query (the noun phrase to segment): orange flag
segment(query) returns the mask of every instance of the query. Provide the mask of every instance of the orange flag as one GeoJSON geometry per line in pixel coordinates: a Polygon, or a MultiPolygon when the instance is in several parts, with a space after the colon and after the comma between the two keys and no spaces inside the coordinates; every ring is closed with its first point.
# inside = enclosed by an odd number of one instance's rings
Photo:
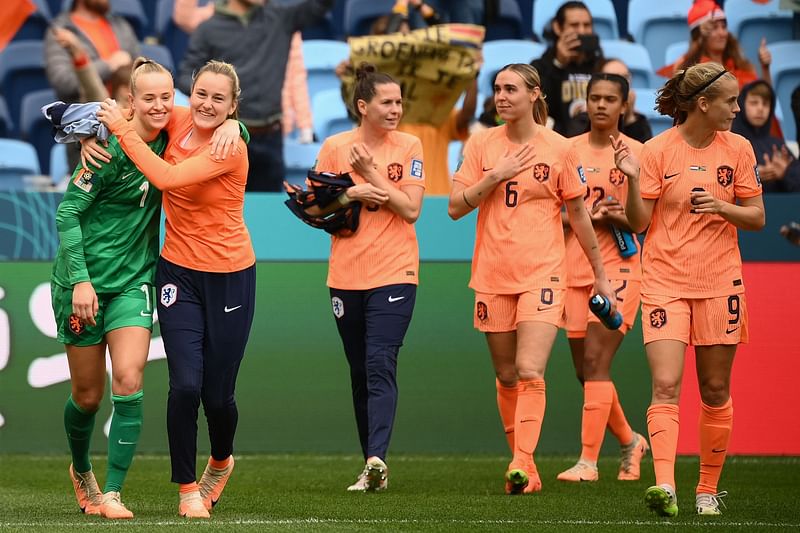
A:
{"type": "Polygon", "coordinates": [[[21,28],[28,16],[36,11],[36,7],[32,0],[3,0],[0,4],[0,51],[2,51],[17,32],[21,28]]]}

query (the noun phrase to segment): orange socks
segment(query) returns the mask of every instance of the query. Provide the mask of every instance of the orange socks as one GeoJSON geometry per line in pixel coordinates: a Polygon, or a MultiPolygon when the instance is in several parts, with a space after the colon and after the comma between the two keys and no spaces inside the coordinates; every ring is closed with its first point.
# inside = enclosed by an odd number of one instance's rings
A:
{"type": "Polygon", "coordinates": [[[517,401],[514,426],[515,436],[515,443],[513,463],[522,466],[533,467],[533,454],[537,446],[541,430],[546,403],[545,386],[545,381],[541,379],[518,380],[517,401]]]}
{"type": "Polygon", "coordinates": [[[585,381],[584,386],[584,401],[582,417],[582,427],[581,436],[582,446],[581,459],[596,464],[604,437],[606,425],[609,419],[609,414],[612,406],[614,385],[611,381],[585,381]]]}
{"type": "Polygon", "coordinates": [[[179,493],[182,494],[199,491],[199,485],[195,482],[188,483],[179,485],[179,493]]]}
{"type": "Polygon", "coordinates": [[[232,455],[222,460],[217,460],[211,457],[209,461],[209,465],[213,468],[218,470],[222,470],[226,468],[230,463],[232,455]]]}
{"type": "Polygon", "coordinates": [[[702,402],[699,420],[700,454],[700,471],[699,482],[696,489],[696,493],[716,494],[718,483],[726,456],[726,452],[732,429],[733,411],[732,402],[730,397],[727,402],[719,407],[711,407],[702,402]]]}
{"type": "Polygon", "coordinates": [[[679,410],[678,405],[670,404],[652,404],[647,411],[647,422],[657,485],[667,484],[675,488],[674,470],[679,429],[679,410]]]}
{"type": "Polygon", "coordinates": [[[633,443],[633,432],[625,416],[620,403],[615,386],[611,382],[611,387],[613,395],[612,403],[607,425],[612,434],[617,438],[621,446],[627,446],[633,443]]]}
{"type": "Polygon", "coordinates": [[[518,386],[508,387],[503,386],[496,378],[497,400],[498,408],[510,450],[513,454],[515,445],[514,432],[515,418],[515,414],[517,403],[517,396],[518,386]]]}

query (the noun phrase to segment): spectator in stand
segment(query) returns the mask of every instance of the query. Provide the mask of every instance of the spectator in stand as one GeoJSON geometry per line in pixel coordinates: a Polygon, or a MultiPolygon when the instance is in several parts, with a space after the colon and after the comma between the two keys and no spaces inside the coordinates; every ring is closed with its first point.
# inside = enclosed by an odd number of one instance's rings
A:
{"type": "Polygon", "coordinates": [[[758,170],[764,192],[800,192],[800,162],[791,155],[783,139],[773,136],[770,132],[770,125],[774,115],[775,103],[775,94],[769,84],[761,79],[744,87],[738,97],[739,107],[743,110],[736,115],[731,131],[749,139],[755,153],[758,164],[758,170]]]}
{"type": "MultiPolygon", "coordinates": [[[[64,35],[54,31],[47,32],[45,39],[45,67],[49,82],[55,91],[58,99],[68,103],[81,102],[81,85],[76,70],[91,64],[109,92],[112,78],[116,75],[121,76],[129,75],[133,57],[139,56],[139,46],[137,38],[129,23],[119,16],[109,14],[110,8],[110,0],[73,0],[69,8],[55,18],[52,24],[53,28],[63,28],[72,32],[85,52],[76,59],[70,50],[62,45],[64,35]]],[[[67,144],[68,164],[73,169],[80,161],[80,151],[78,143],[67,144]]]]}
{"type": "Polygon", "coordinates": [[[288,4],[265,0],[228,0],[216,5],[213,16],[199,25],[192,34],[188,50],[179,70],[178,88],[187,94],[192,84],[192,74],[210,59],[220,59],[233,64],[241,80],[242,96],[239,113],[251,136],[248,146],[249,168],[247,191],[282,191],[285,174],[283,151],[282,93],[293,34],[321,19],[332,6],[334,0],[302,0],[288,4]]]}
{"type": "Polygon", "coordinates": [[[586,111],[586,89],[592,73],[598,71],[603,55],[597,40],[593,33],[593,21],[588,7],[582,1],[567,1],[559,8],[552,22],[552,33],[555,39],[542,56],[531,63],[539,73],[542,81],[542,88],[554,123],[553,128],[556,132],[569,137],[586,131],[585,121],[576,121],[575,117],[580,113],[586,111]]]}

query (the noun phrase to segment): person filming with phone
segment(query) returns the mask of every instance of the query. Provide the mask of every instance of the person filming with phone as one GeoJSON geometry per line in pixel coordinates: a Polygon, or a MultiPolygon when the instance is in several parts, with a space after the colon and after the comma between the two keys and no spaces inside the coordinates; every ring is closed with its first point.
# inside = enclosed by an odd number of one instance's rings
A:
{"type": "Polygon", "coordinates": [[[535,59],[531,63],[541,75],[543,89],[551,116],[554,120],[553,129],[557,132],[568,137],[582,133],[584,128],[580,123],[575,124],[573,119],[580,113],[586,111],[586,90],[591,74],[597,70],[603,57],[598,38],[593,32],[593,20],[588,7],[582,1],[569,1],[561,5],[552,21],[551,29],[553,42],[539,59],[535,59]]]}

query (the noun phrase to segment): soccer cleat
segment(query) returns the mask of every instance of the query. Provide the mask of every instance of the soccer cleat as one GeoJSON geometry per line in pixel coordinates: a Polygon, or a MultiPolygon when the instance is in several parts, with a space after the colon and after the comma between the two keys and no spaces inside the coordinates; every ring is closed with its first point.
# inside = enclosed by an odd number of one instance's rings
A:
{"type": "Polygon", "coordinates": [[[698,515],[721,515],[720,506],[725,507],[725,505],[722,498],[728,495],[727,491],[723,491],[716,494],[701,493],[696,495],[696,510],[698,515]]]}
{"type": "Polygon", "coordinates": [[[206,509],[199,491],[194,491],[180,494],[179,507],[179,512],[180,516],[188,518],[202,518],[206,519],[210,517],[209,511],[206,509]]]}
{"type": "Polygon", "coordinates": [[[557,475],[557,479],[561,481],[576,482],[580,482],[584,481],[591,482],[597,481],[599,478],[598,468],[580,460],[572,467],[557,475]]]}
{"type": "Polygon", "coordinates": [[[198,483],[201,498],[206,509],[211,510],[217,503],[234,468],[234,459],[231,454],[228,465],[222,469],[213,468],[210,463],[210,459],[198,483]]]}
{"type": "Polygon", "coordinates": [[[667,485],[650,486],[646,491],[644,499],[648,508],[660,516],[670,517],[674,517],[678,515],[678,510],[677,499],[674,490],[667,485]]]}
{"type": "Polygon", "coordinates": [[[366,463],[364,468],[358,477],[355,483],[347,487],[347,490],[353,492],[380,491],[388,489],[388,467],[379,457],[371,457],[366,463]]]}
{"type": "Polygon", "coordinates": [[[631,444],[622,448],[622,457],[617,480],[638,480],[640,477],[640,464],[642,459],[646,454],[649,448],[646,438],[640,434],[633,432],[634,438],[631,444]]]}
{"type": "Polygon", "coordinates": [[[72,464],[70,464],[69,472],[78,504],[82,513],[93,515],[97,515],[101,514],[102,499],[99,487],[92,471],[81,474],[75,472],[72,464]]]}
{"type": "Polygon", "coordinates": [[[101,515],[106,518],[113,519],[132,519],[134,516],[132,512],[126,508],[126,507],[121,501],[119,492],[111,491],[103,494],[102,498],[101,515]]]}
{"type": "Polygon", "coordinates": [[[505,493],[511,495],[523,494],[525,489],[529,483],[529,477],[526,471],[520,468],[514,468],[508,470],[505,475],[505,493]]]}

